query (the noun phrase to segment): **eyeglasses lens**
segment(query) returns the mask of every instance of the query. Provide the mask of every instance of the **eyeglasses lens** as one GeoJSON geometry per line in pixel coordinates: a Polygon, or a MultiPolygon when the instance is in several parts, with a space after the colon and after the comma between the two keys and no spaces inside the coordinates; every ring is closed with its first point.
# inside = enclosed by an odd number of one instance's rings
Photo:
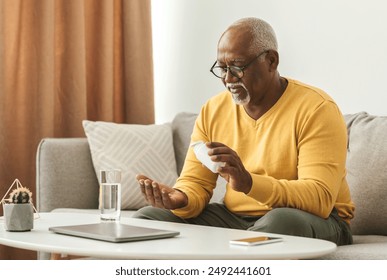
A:
{"type": "Polygon", "coordinates": [[[214,67],[212,70],[215,75],[220,78],[225,78],[227,74],[227,71],[231,71],[229,72],[234,76],[238,78],[242,78],[243,76],[243,72],[239,67],[235,67],[231,66],[231,67],[224,68],[222,67],[214,67]]]}

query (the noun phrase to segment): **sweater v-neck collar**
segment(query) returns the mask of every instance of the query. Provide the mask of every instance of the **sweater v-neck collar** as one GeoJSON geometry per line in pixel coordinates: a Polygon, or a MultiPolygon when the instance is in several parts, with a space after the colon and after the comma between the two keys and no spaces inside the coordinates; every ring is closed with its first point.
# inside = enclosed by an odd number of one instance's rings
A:
{"type": "Polygon", "coordinates": [[[251,117],[250,116],[242,105],[238,105],[238,109],[237,109],[239,113],[242,117],[250,126],[255,127],[255,128],[259,126],[261,122],[266,121],[264,120],[270,117],[270,116],[281,108],[283,103],[288,99],[288,96],[291,88],[294,82],[290,79],[286,78],[288,82],[288,84],[285,90],[281,96],[273,106],[260,117],[256,120],[251,117]]]}

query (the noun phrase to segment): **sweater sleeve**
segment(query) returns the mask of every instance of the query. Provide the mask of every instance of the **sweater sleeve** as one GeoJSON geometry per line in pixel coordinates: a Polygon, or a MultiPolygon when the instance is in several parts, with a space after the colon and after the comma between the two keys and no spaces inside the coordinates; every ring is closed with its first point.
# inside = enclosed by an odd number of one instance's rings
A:
{"type": "Polygon", "coordinates": [[[325,101],[310,115],[299,126],[297,133],[297,139],[298,161],[297,165],[298,179],[292,180],[276,179],[270,176],[255,174],[251,174],[253,182],[251,190],[247,195],[259,202],[266,205],[271,208],[284,207],[290,207],[300,209],[314,214],[326,219],[333,209],[345,172],[345,168],[347,141],[347,136],[345,124],[343,117],[336,105],[329,101],[325,101]]]}
{"type": "MultiPolygon", "coordinates": [[[[178,189],[186,194],[188,198],[188,205],[183,208],[173,210],[172,212],[176,215],[182,218],[192,218],[198,216],[210,201],[215,187],[218,174],[213,173],[205,167],[202,164],[196,157],[192,148],[188,149],[186,157],[182,171],[174,187],[174,188],[178,189]]],[[[206,106],[203,106],[202,110],[197,119],[191,137],[191,143],[198,141],[202,141],[206,142],[210,141],[207,131],[206,113],[205,115],[206,106]]]]}

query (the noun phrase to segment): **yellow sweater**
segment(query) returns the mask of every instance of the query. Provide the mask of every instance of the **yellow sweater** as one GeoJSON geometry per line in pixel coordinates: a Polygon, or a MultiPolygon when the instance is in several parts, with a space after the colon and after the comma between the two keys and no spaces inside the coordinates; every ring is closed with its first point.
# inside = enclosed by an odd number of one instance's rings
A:
{"type": "MultiPolygon", "coordinates": [[[[241,215],[260,216],[274,208],[287,207],[300,209],[324,218],[328,217],[335,206],[339,214],[348,223],[353,216],[354,208],[345,176],[347,172],[345,168],[347,143],[347,131],[342,115],[334,101],[322,90],[289,79],[288,87],[276,104],[258,120],[251,119],[242,106],[235,105],[230,93],[226,91],[212,98],[203,106],[195,124],[191,141],[214,141],[223,143],[237,152],[246,169],[252,176],[253,184],[250,192],[246,194],[235,191],[227,185],[224,202],[227,208],[234,213],[241,215]]],[[[196,158],[193,150],[189,149],[181,175],[174,186],[188,195],[188,206],[172,211],[177,215],[184,218],[198,217],[211,198],[218,174],[214,174],[200,163],[196,158]]]]}

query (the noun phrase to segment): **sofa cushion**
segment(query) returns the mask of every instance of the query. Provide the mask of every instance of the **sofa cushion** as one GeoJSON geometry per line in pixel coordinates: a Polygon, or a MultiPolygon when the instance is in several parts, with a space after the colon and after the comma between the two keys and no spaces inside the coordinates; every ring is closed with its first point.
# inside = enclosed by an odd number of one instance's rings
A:
{"type": "Polygon", "coordinates": [[[323,256],[318,259],[337,260],[363,260],[367,259],[372,260],[387,260],[387,236],[369,235],[353,235],[354,244],[351,245],[339,246],[335,252],[323,256]]]}
{"type": "Polygon", "coordinates": [[[84,128],[89,144],[93,163],[95,171],[98,177],[99,171],[103,169],[120,169],[122,172],[122,209],[139,209],[147,204],[141,192],[138,184],[134,177],[138,174],[143,174],[155,180],[169,185],[173,185],[177,178],[176,165],[172,139],[172,130],[170,124],[154,125],[139,125],[121,124],[106,122],[83,121],[84,128]]]}
{"type": "Polygon", "coordinates": [[[180,174],[184,164],[185,159],[189,146],[194,125],[198,114],[185,112],[181,112],[176,115],[172,122],[173,138],[177,169],[178,174],[180,174]]]}
{"type": "Polygon", "coordinates": [[[40,212],[48,212],[58,207],[65,208],[69,207],[84,208],[98,208],[98,181],[94,171],[88,142],[86,138],[43,138],[38,146],[36,158],[36,196],[37,210],[40,212]],[[82,186],[82,191],[78,191],[79,186],[82,186]]]}
{"type": "Polygon", "coordinates": [[[347,178],[351,193],[352,198],[355,204],[355,216],[351,223],[352,230],[354,234],[369,235],[387,235],[387,174],[386,170],[387,166],[387,117],[377,116],[372,116],[364,112],[345,116],[347,124],[349,142],[347,160],[347,178]]]}

